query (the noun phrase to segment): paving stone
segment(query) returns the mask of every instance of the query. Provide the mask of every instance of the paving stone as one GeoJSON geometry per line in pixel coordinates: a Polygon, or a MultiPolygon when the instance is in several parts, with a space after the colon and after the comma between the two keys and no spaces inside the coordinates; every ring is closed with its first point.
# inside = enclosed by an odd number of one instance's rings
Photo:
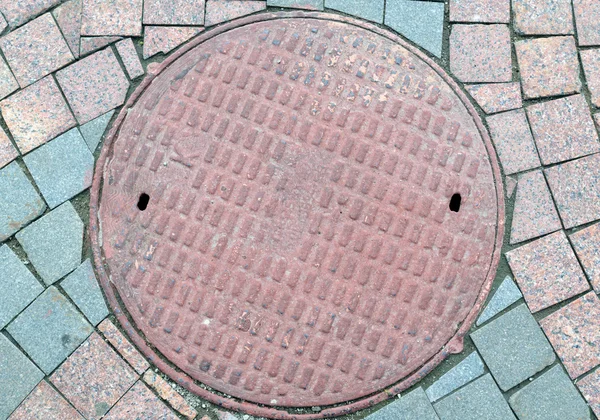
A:
{"type": "Polygon", "coordinates": [[[517,180],[512,177],[508,176],[505,178],[506,194],[506,198],[509,199],[512,197],[514,191],[517,186],[517,180]]]}
{"type": "Polygon", "coordinates": [[[19,407],[13,413],[8,420],[31,420],[35,419],[52,420],[85,420],[55,389],[43,379],[38,385],[27,397],[19,407]]]}
{"type": "Polygon", "coordinates": [[[105,301],[96,277],[90,260],[88,259],[61,282],[61,286],[72,300],[85,315],[92,325],[97,326],[109,313],[105,301]]]}
{"type": "Polygon", "coordinates": [[[4,130],[0,126],[0,168],[5,166],[12,161],[18,156],[18,153],[7,135],[4,130]]]}
{"type": "Polygon", "coordinates": [[[489,114],[520,108],[522,107],[521,89],[519,81],[514,83],[486,84],[472,85],[464,86],[471,96],[486,113],[489,114]]]}
{"type": "Polygon", "coordinates": [[[516,420],[506,401],[490,375],[488,374],[472,382],[461,389],[433,405],[441,420],[516,420]]]}
{"type": "Polygon", "coordinates": [[[509,402],[514,411],[520,419],[537,420],[581,420],[590,418],[590,413],[585,401],[581,396],[560,365],[556,365],[529,384],[516,392],[510,397],[509,402]]]}
{"type": "Polygon", "coordinates": [[[450,21],[455,22],[470,22],[493,23],[510,23],[510,0],[481,0],[477,1],[469,0],[450,0],[449,8],[450,12],[450,21]]]}
{"type": "Polygon", "coordinates": [[[464,385],[479,377],[485,373],[485,367],[477,352],[473,352],[462,361],[446,373],[430,386],[426,391],[427,396],[432,403],[449,394],[464,385]]]}
{"type": "Polygon", "coordinates": [[[453,25],[450,36],[450,67],[453,74],[463,82],[510,82],[512,78],[512,65],[510,33],[507,25],[453,25]]]}
{"type": "Polygon", "coordinates": [[[82,10],[82,0],[71,0],[64,3],[55,9],[52,12],[61,31],[75,59],[79,57],[82,10]]]}
{"type": "Polygon", "coordinates": [[[517,191],[513,213],[511,229],[510,243],[514,244],[541,236],[561,229],[562,225],[547,185],[542,173],[540,170],[524,174],[519,177],[519,185],[517,191]]]}
{"type": "Polygon", "coordinates": [[[578,40],[579,46],[595,46],[600,45],[600,19],[598,18],[600,15],[600,3],[595,0],[573,0],[573,5],[575,16],[578,40]]]}
{"type": "Polygon", "coordinates": [[[594,292],[590,292],[558,310],[540,321],[540,325],[543,329],[571,378],[576,378],[600,364],[600,301],[594,292]]]}
{"type": "Polygon", "coordinates": [[[323,10],[324,6],[324,0],[267,0],[267,6],[279,7],[300,9],[313,10],[323,10]]]}
{"type": "Polygon", "coordinates": [[[0,398],[0,419],[6,419],[11,413],[43,378],[44,374],[14,345],[2,334],[0,334],[0,388],[2,391],[2,398],[0,398]]]}
{"type": "Polygon", "coordinates": [[[595,49],[593,50],[584,50],[580,51],[580,54],[588,89],[590,90],[591,96],[591,101],[594,106],[600,107],[600,49],[595,49]]]}
{"type": "Polygon", "coordinates": [[[75,126],[76,122],[51,75],[43,79],[14,94],[0,102],[0,111],[21,153],[26,153],[71,128],[75,126]]]}
{"type": "Polygon", "coordinates": [[[122,37],[114,36],[103,36],[99,37],[81,37],[80,44],[80,53],[82,56],[87,54],[98,50],[112,43],[114,43],[122,39],[122,37]]]}
{"type": "Polygon", "coordinates": [[[143,23],[153,25],[204,25],[205,0],[171,0],[167,2],[162,0],[145,0],[144,4],[143,23]]]}
{"type": "Polygon", "coordinates": [[[25,174],[19,166],[17,162],[13,162],[0,170],[0,206],[0,242],[3,242],[30,222],[34,220],[42,214],[46,208],[44,201],[35,189],[25,174]]]}
{"type": "Polygon", "coordinates": [[[187,28],[183,27],[174,27],[146,26],[144,33],[143,58],[146,59],[158,53],[167,53],[204,30],[204,28],[195,28],[191,27],[187,28]]]}
{"type": "Polygon", "coordinates": [[[596,416],[599,417],[600,415],[600,370],[595,370],[595,371],[583,378],[578,380],[576,384],[596,416]]]}
{"type": "Polygon", "coordinates": [[[6,20],[0,11],[0,34],[2,33],[8,28],[8,24],[6,20]]]}
{"type": "Polygon", "coordinates": [[[94,166],[94,158],[78,129],[74,128],[26,155],[23,159],[29,171],[50,208],[54,208],[90,187],[92,179],[94,166]]]}
{"type": "Polygon", "coordinates": [[[527,119],[523,108],[487,117],[490,133],[504,170],[505,174],[511,174],[535,168],[541,165],[527,119]]]}
{"type": "MultiPolygon", "coordinates": [[[[361,0],[325,0],[325,7],[331,9],[340,11],[347,14],[359,17],[363,19],[379,23],[383,23],[384,15],[384,6],[385,0],[376,0],[369,2],[369,7],[365,7],[365,3],[361,0]]],[[[395,2],[391,1],[389,2],[393,4],[395,2]]]]}
{"type": "Polygon", "coordinates": [[[83,136],[86,143],[90,151],[94,153],[103,136],[110,121],[114,113],[114,109],[79,127],[80,131],[83,136]]]}
{"type": "Polygon", "coordinates": [[[187,418],[193,419],[197,416],[197,412],[192,408],[178,392],[173,389],[169,383],[149,368],[145,373],[143,377],[144,381],[155,390],[158,395],[165,400],[174,408],[187,418]]]}
{"type": "Polygon", "coordinates": [[[570,235],[570,240],[580,262],[581,263],[588,278],[593,287],[597,292],[600,291],[600,224],[596,223],[570,235]]]}
{"type": "Polygon", "coordinates": [[[72,404],[89,420],[100,419],[118,401],[137,380],[137,375],[99,335],[94,332],[68,359],[62,366],[53,373],[50,379],[60,392],[67,397],[72,404]]]}
{"type": "Polygon", "coordinates": [[[479,317],[477,321],[477,326],[482,324],[513,304],[522,298],[522,294],[510,276],[506,276],[498,288],[494,293],[484,310],[479,317]]]}
{"type": "Polygon", "coordinates": [[[82,25],[81,36],[140,36],[142,32],[142,28],[143,0],[83,0],[82,25]]]}
{"type": "MultiPolygon", "coordinates": [[[[260,11],[266,9],[266,1],[249,0],[206,0],[205,25],[210,26],[260,11]]],[[[382,2],[384,0],[376,0],[382,2]]]]}
{"type": "Polygon", "coordinates": [[[49,9],[60,3],[63,0],[9,0],[0,2],[0,12],[1,12],[11,28],[14,28],[21,25],[49,9]]]}
{"type": "Polygon", "coordinates": [[[149,366],[147,361],[109,319],[105,319],[102,323],[99,324],[98,329],[103,333],[105,337],[117,350],[124,359],[140,374],[144,373],[149,366]]]}
{"type": "Polygon", "coordinates": [[[7,245],[2,245],[0,249],[0,329],[3,329],[9,322],[35,299],[44,289],[32,274],[21,261],[7,245]]]}
{"type": "Polygon", "coordinates": [[[564,226],[567,229],[600,219],[600,182],[600,155],[597,154],[555,166],[545,170],[546,176],[564,226]]]}
{"type": "Polygon", "coordinates": [[[422,388],[418,388],[404,395],[365,418],[365,420],[412,420],[416,419],[423,420],[439,420],[431,404],[422,388]]]}
{"type": "Polygon", "coordinates": [[[121,41],[117,42],[115,46],[122,60],[130,79],[135,79],[140,76],[144,74],[144,70],[140,61],[135,47],[130,37],[121,41]]]}
{"type": "Polygon", "coordinates": [[[387,0],[386,5],[385,20],[385,24],[397,31],[410,40],[436,56],[441,57],[443,38],[444,14],[444,4],[421,1],[391,0],[387,0]]]}
{"type": "Polygon", "coordinates": [[[553,350],[536,321],[523,303],[472,333],[471,338],[502,391],[506,391],[521,383],[550,365],[555,361],[555,355],[553,350]]]}
{"type": "Polygon", "coordinates": [[[177,420],[178,418],[171,409],[160,400],[139,380],[111,410],[104,418],[106,420],[119,420],[142,419],[165,420],[177,420]]]}
{"type": "Polygon", "coordinates": [[[514,25],[516,32],[520,34],[531,35],[572,34],[574,33],[571,1],[567,0],[512,0],[512,7],[514,18],[514,25]]]}
{"type": "Polygon", "coordinates": [[[25,87],[69,63],[74,60],[69,48],[51,14],[47,13],[40,17],[13,31],[0,39],[0,47],[20,86],[25,87]]]}
{"type": "Polygon", "coordinates": [[[55,287],[51,286],[47,289],[13,321],[8,325],[7,330],[10,334],[40,368],[47,374],[51,373],[56,367],[92,333],[93,329],[85,319],[75,308],[55,287]]]}
{"type": "Polygon", "coordinates": [[[18,89],[19,87],[18,83],[10,69],[4,58],[0,57],[0,99],[2,99],[9,95],[18,89]]]}
{"type": "Polygon", "coordinates": [[[564,161],[591,154],[600,151],[600,146],[598,142],[598,136],[586,101],[582,94],[571,96],[529,106],[526,110],[541,161],[545,165],[564,161]]]}
{"type": "Polygon", "coordinates": [[[16,237],[40,276],[46,284],[50,285],[72,271],[80,265],[83,240],[83,223],[70,202],[66,202],[19,232],[16,237]]]}
{"type": "Polygon", "coordinates": [[[515,45],[524,96],[528,99],[569,94],[579,92],[581,88],[579,64],[574,38],[570,36],[562,36],[516,41],[515,45]]]}
{"type": "Polygon", "coordinates": [[[579,294],[589,290],[589,285],[586,279],[564,232],[559,231],[529,243],[506,253],[506,257],[517,282],[531,311],[537,312],[579,294]]]}
{"type": "Polygon", "coordinates": [[[107,48],[85,58],[58,72],[57,79],[79,123],[84,124],[105,113],[123,104],[129,87],[129,83],[111,48],[107,48]]]}

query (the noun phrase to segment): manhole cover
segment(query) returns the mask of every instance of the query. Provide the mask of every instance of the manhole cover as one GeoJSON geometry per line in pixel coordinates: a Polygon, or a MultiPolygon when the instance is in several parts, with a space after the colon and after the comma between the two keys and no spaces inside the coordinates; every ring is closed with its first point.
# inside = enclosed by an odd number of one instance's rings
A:
{"type": "MultiPolygon", "coordinates": [[[[396,391],[419,379],[457,345],[486,294],[495,271],[502,232],[502,194],[498,189],[498,168],[489,141],[476,114],[441,69],[395,37],[353,21],[322,15],[298,14],[257,16],[204,35],[193,48],[167,63],[135,93],[102,152],[92,200],[92,230],[100,219],[96,250],[101,275],[110,277],[126,310],[151,347],[141,346],[148,353],[158,351],[169,363],[154,359],[166,368],[179,370],[212,389],[254,403],[282,407],[325,406],[359,399],[398,383],[396,391]]],[[[109,298],[114,293],[103,278],[109,298]]]]}

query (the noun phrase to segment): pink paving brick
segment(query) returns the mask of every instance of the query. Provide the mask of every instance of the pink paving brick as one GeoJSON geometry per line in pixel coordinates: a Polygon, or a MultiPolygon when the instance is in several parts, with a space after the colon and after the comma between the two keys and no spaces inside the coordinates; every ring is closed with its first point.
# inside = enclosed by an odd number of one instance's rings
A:
{"type": "Polygon", "coordinates": [[[117,350],[126,361],[141,375],[149,366],[148,362],[145,359],[137,350],[116,327],[109,319],[105,319],[97,328],[103,333],[105,337],[117,350]]]}
{"type": "Polygon", "coordinates": [[[0,11],[4,16],[10,27],[14,28],[14,27],[19,26],[58,4],[62,1],[60,0],[6,0],[4,1],[0,1],[0,11]]]}
{"type": "Polygon", "coordinates": [[[43,379],[37,386],[11,415],[8,420],[32,420],[36,419],[51,420],[85,420],[55,389],[43,379]]]}
{"type": "Polygon", "coordinates": [[[4,98],[19,88],[19,86],[11,71],[9,67],[2,57],[0,57],[0,99],[4,98]]]}
{"type": "Polygon", "coordinates": [[[170,408],[168,407],[153,394],[143,382],[138,381],[110,411],[104,418],[104,420],[127,420],[138,419],[167,420],[178,420],[178,418],[170,408]]]}
{"type": "Polygon", "coordinates": [[[519,82],[513,83],[482,84],[472,85],[466,85],[465,88],[486,114],[490,114],[520,108],[522,107],[521,87],[519,82]]]}
{"type": "Polygon", "coordinates": [[[82,5],[82,0],[70,0],[53,10],[53,14],[70,49],[75,58],[79,58],[79,49],[81,25],[82,5]]]}
{"type": "Polygon", "coordinates": [[[540,162],[535,145],[525,113],[523,109],[516,110],[489,116],[487,120],[491,135],[505,173],[511,174],[535,168],[540,166],[540,162]]]}
{"type": "Polygon", "coordinates": [[[138,54],[131,38],[126,39],[118,42],[115,45],[123,63],[129,76],[132,80],[144,74],[144,70],[140,61],[138,54]]]}
{"type": "Polygon", "coordinates": [[[588,89],[590,90],[591,96],[591,101],[594,106],[600,107],[600,49],[596,49],[592,50],[581,50],[580,54],[588,89]]]}
{"type": "Polygon", "coordinates": [[[561,35],[574,34],[571,2],[567,0],[513,0],[512,5],[514,20],[514,26],[517,33],[529,35],[546,35],[557,34],[561,35]]]}
{"type": "Polygon", "coordinates": [[[25,87],[71,62],[74,58],[51,14],[47,13],[8,34],[0,39],[0,47],[8,63],[21,87],[25,87]]]}
{"type": "Polygon", "coordinates": [[[470,22],[493,23],[509,23],[510,19],[510,0],[480,0],[476,1],[470,0],[450,0],[450,21],[457,22],[470,22]]]}
{"type": "Polygon", "coordinates": [[[600,291],[600,224],[597,223],[570,235],[570,239],[576,254],[578,257],[593,287],[597,292],[600,291]]]}
{"type": "Polygon", "coordinates": [[[159,25],[194,25],[199,26],[204,25],[205,0],[172,0],[168,1],[160,0],[144,0],[144,15],[143,20],[144,24],[159,25]]]}
{"type": "Polygon", "coordinates": [[[0,111],[21,153],[25,153],[54,138],[76,125],[76,121],[67,106],[52,76],[48,76],[0,102],[0,111]]]}
{"type": "Polygon", "coordinates": [[[575,95],[541,103],[530,106],[526,109],[532,131],[542,163],[546,165],[572,159],[594,153],[599,151],[598,135],[594,126],[588,105],[583,95],[575,95]]]}
{"type": "Polygon", "coordinates": [[[546,177],[556,203],[561,218],[566,229],[574,227],[600,219],[600,163],[600,154],[595,154],[590,156],[555,166],[545,170],[546,177]]]}
{"type": "Polygon", "coordinates": [[[146,59],[161,52],[166,53],[170,51],[204,30],[204,28],[196,28],[149,26],[145,26],[144,35],[143,57],[146,59]]]}
{"type": "Polygon", "coordinates": [[[51,381],[88,420],[100,419],[127,391],[137,380],[137,375],[118,354],[105,343],[97,333],[93,333],[50,377],[51,381]]]}
{"type": "Polygon", "coordinates": [[[0,168],[4,167],[18,156],[18,153],[7,135],[0,126],[0,168]]]}
{"type": "Polygon", "coordinates": [[[118,41],[122,39],[121,37],[113,36],[103,36],[99,37],[81,37],[80,44],[80,55],[85,55],[92,52],[96,51],[110,44],[118,41]]]}
{"type": "Polygon", "coordinates": [[[452,73],[463,82],[479,83],[484,82],[510,82],[512,78],[512,64],[510,35],[508,26],[504,25],[453,25],[450,36],[450,65],[452,73]]]}
{"type": "Polygon", "coordinates": [[[57,79],[79,123],[83,124],[123,104],[129,87],[129,83],[111,48],[108,48],[82,59],[57,73],[57,79]]]}
{"type": "Polygon", "coordinates": [[[83,0],[82,28],[81,35],[86,36],[140,36],[142,31],[142,8],[143,0],[83,0]]]}
{"type": "Polygon", "coordinates": [[[570,36],[529,39],[515,42],[518,64],[525,98],[536,98],[563,95],[579,92],[581,88],[579,64],[574,38],[570,36]]]}
{"type": "Polygon", "coordinates": [[[579,46],[596,46],[600,45],[600,3],[596,0],[573,0],[573,6],[575,14],[575,19],[579,46]]]}
{"type": "Polygon", "coordinates": [[[209,26],[230,20],[266,9],[266,1],[248,0],[207,0],[206,5],[205,25],[209,26]]]}
{"type": "Polygon", "coordinates": [[[564,231],[559,231],[513,250],[506,253],[506,257],[517,282],[529,307],[532,312],[537,312],[569,298],[584,292],[590,288],[566,236],[564,231]]]}
{"type": "Polygon", "coordinates": [[[600,301],[594,292],[590,292],[553,313],[539,322],[566,369],[571,378],[575,378],[589,371],[600,363],[600,301]]]}
{"type": "Polygon", "coordinates": [[[519,177],[516,197],[514,207],[510,238],[510,243],[513,244],[538,237],[561,229],[562,227],[558,214],[542,172],[538,170],[524,174],[519,177]]]}
{"type": "Polygon", "coordinates": [[[197,413],[173,387],[159,375],[150,369],[146,371],[143,377],[144,381],[156,391],[160,397],[168,401],[170,405],[186,417],[192,419],[196,417],[197,413]]]}
{"type": "Polygon", "coordinates": [[[600,370],[597,370],[592,373],[577,381],[577,386],[596,416],[600,418],[600,370]]]}

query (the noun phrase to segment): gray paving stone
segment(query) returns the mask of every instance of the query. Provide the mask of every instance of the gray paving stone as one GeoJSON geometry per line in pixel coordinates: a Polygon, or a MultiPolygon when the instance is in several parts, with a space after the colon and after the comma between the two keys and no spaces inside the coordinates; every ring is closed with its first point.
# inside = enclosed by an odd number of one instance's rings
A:
{"type": "Polygon", "coordinates": [[[473,340],[483,359],[502,390],[506,391],[517,385],[553,363],[555,359],[555,354],[544,334],[524,303],[484,326],[470,335],[473,340]]]}
{"type": "Polygon", "coordinates": [[[476,351],[472,353],[432,384],[426,391],[427,396],[431,402],[435,402],[445,396],[464,385],[484,374],[484,364],[476,351]]]}
{"type": "Polygon", "coordinates": [[[387,0],[385,16],[385,24],[400,33],[413,42],[438,57],[441,57],[443,36],[444,16],[444,4],[427,1],[391,0],[387,0]]]}
{"type": "Polygon", "coordinates": [[[112,110],[81,126],[80,125],[80,130],[90,151],[94,153],[102,137],[106,130],[106,128],[115,111],[112,110]]]}
{"type": "Polygon", "coordinates": [[[367,3],[363,0],[325,0],[325,7],[343,12],[367,20],[379,23],[383,23],[384,13],[384,6],[385,0],[372,0],[367,3]]]}
{"type": "Polygon", "coordinates": [[[509,400],[510,405],[520,419],[535,420],[577,420],[590,419],[590,411],[585,401],[560,365],[556,365],[529,384],[512,395],[509,400]]]}
{"type": "Polygon", "coordinates": [[[392,402],[376,412],[368,416],[365,420],[439,420],[431,404],[422,388],[418,388],[392,402]]]}
{"type": "Polygon", "coordinates": [[[4,335],[0,334],[0,420],[5,420],[39,382],[43,379],[44,375],[17,347],[8,340],[4,335]]]}
{"type": "Polygon", "coordinates": [[[324,0],[267,0],[267,6],[281,7],[290,8],[304,9],[311,10],[323,10],[324,4],[324,0]]]}
{"type": "Polygon", "coordinates": [[[520,299],[522,295],[519,289],[510,276],[506,276],[492,297],[477,321],[477,327],[496,315],[520,299]]]}
{"type": "Polygon", "coordinates": [[[90,187],[94,168],[94,158],[77,128],[74,128],[29,153],[24,158],[25,163],[50,208],[54,208],[90,187]]]}
{"type": "Polygon", "coordinates": [[[61,286],[84,314],[91,323],[95,326],[103,320],[109,313],[96,277],[90,260],[88,259],[61,282],[61,286]]]}
{"type": "Polygon", "coordinates": [[[4,328],[12,318],[13,318],[38,296],[44,289],[32,274],[8,246],[0,246],[0,329],[4,328]]]}
{"type": "Polygon", "coordinates": [[[33,264],[37,272],[46,284],[50,285],[78,267],[81,261],[84,225],[71,203],[67,202],[47,214],[39,220],[28,226],[15,236],[26,252],[29,259],[33,264]]]}
{"type": "Polygon", "coordinates": [[[13,162],[0,170],[0,242],[3,242],[27,224],[41,215],[46,208],[46,205],[25,174],[19,166],[17,162],[13,162]]]}
{"type": "Polygon", "coordinates": [[[474,381],[442,400],[433,405],[438,415],[441,420],[516,420],[509,406],[490,374],[486,375],[474,381]]]}
{"type": "Polygon", "coordinates": [[[49,374],[77,348],[92,332],[93,328],[68,300],[52,285],[43,293],[14,320],[9,325],[7,329],[10,334],[32,359],[45,373],[49,374]]]}

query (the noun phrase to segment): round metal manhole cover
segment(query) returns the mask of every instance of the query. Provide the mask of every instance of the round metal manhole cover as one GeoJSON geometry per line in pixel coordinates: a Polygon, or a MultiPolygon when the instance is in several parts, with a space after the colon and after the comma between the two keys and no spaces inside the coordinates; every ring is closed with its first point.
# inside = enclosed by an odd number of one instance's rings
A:
{"type": "Polygon", "coordinates": [[[113,129],[98,166],[92,200],[92,226],[97,262],[108,295],[117,293],[122,306],[150,346],[142,348],[169,361],[161,364],[213,389],[252,403],[282,407],[325,406],[363,398],[396,384],[398,390],[411,384],[443,359],[469,327],[495,273],[502,230],[503,208],[498,166],[481,122],[456,85],[435,64],[394,36],[355,21],[318,14],[257,16],[204,35],[186,52],[163,64],[135,93],[113,129]]]}

